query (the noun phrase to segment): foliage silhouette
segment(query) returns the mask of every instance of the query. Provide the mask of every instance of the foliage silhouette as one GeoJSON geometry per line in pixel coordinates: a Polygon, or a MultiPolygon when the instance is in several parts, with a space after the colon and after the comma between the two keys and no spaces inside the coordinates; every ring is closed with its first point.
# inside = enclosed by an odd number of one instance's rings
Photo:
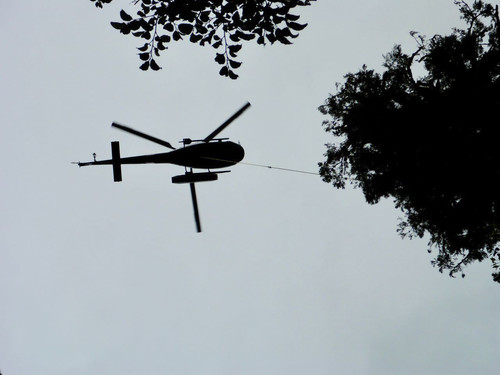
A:
{"type": "Polygon", "coordinates": [[[437,255],[432,262],[440,271],[447,270],[451,277],[460,272],[464,277],[463,268],[469,263],[490,258],[494,268],[493,279],[500,283],[500,154],[498,145],[500,132],[499,114],[500,102],[500,24],[498,6],[475,0],[471,6],[464,1],[455,1],[467,26],[463,29],[454,29],[451,35],[436,35],[429,39],[415,32],[411,32],[419,47],[410,55],[404,54],[399,44],[385,56],[384,71],[381,75],[363,66],[359,72],[346,74],[345,80],[319,109],[332,118],[323,122],[326,130],[338,138],[336,144],[327,144],[326,161],[319,163],[322,179],[341,189],[348,182],[362,189],[368,203],[375,204],[382,198],[393,197],[396,206],[406,214],[397,231],[403,237],[430,235],[428,252],[437,251],[437,255]],[[418,69],[426,72],[423,77],[415,78],[414,72],[418,69]]]}
{"type": "MultiPolygon", "coordinates": [[[[298,6],[306,6],[316,0],[150,0],[133,0],[133,5],[137,6],[136,17],[132,17],[125,10],[121,10],[120,15],[122,22],[111,22],[112,26],[124,34],[129,34],[145,40],[142,46],[138,47],[142,70],[157,70],[162,69],[155,60],[170,42],[189,38],[190,42],[203,46],[207,44],[222,52],[216,52],[215,61],[222,66],[218,74],[235,79],[239,76],[233,71],[243,64],[235,59],[242,46],[242,42],[255,39],[258,44],[274,43],[291,44],[291,39],[298,37],[298,32],[308,25],[298,23],[299,16],[291,13],[292,9],[298,6]]],[[[102,8],[104,3],[111,3],[112,0],[89,0],[95,3],[96,7],[102,8]]]]}

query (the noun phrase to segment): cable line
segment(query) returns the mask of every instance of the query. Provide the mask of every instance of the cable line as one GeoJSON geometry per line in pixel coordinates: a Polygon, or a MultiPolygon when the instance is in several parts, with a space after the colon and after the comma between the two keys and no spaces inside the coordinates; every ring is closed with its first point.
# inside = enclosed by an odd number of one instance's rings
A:
{"type": "Polygon", "coordinates": [[[238,164],[243,164],[245,165],[261,167],[271,169],[275,169],[292,172],[299,173],[315,175],[319,175],[319,173],[306,171],[279,167],[250,163],[241,162],[238,164]]]}
{"type": "MultiPolygon", "coordinates": [[[[243,164],[244,165],[260,167],[264,168],[281,170],[286,171],[305,174],[315,175],[319,175],[319,173],[300,170],[287,168],[273,166],[260,164],[241,162],[237,163],[239,164],[243,164]]],[[[222,159],[205,157],[207,159],[220,161],[229,162],[233,163],[234,161],[222,159]]]]}

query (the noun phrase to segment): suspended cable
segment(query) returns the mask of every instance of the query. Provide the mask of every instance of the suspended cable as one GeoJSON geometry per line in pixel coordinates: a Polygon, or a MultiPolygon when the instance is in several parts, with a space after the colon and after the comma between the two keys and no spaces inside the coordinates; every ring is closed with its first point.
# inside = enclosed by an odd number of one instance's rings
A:
{"type": "MultiPolygon", "coordinates": [[[[294,169],[279,167],[267,165],[251,163],[241,162],[237,163],[239,164],[243,164],[244,165],[260,167],[264,168],[281,170],[286,171],[298,173],[315,175],[319,175],[319,173],[313,172],[294,169]]],[[[237,164],[236,163],[236,162],[229,160],[214,158],[204,157],[207,159],[219,161],[229,162],[237,164]]]]}
{"type": "Polygon", "coordinates": [[[292,172],[307,174],[315,175],[319,175],[319,173],[306,171],[293,169],[286,168],[280,167],[271,166],[267,165],[256,164],[250,163],[241,162],[238,164],[243,164],[245,165],[261,167],[271,169],[275,169],[292,172]]]}

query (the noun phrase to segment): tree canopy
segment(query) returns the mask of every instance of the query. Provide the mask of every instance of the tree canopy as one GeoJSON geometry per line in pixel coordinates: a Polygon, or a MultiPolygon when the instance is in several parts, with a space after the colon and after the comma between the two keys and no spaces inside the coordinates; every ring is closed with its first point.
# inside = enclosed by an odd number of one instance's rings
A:
{"type": "MultiPolygon", "coordinates": [[[[136,17],[130,16],[123,8],[120,13],[121,22],[111,22],[112,26],[124,34],[129,34],[144,40],[143,46],[138,47],[142,70],[157,70],[161,69],[155,59],[167,48],[168,43],[185,39],[202,46],[210,45],[217,50],[215,61],[222,66],[218,74],[235,79],[239,76],[233,71],[241,66],[241,62],[236,60],[238,53],[242,47],[242,42],[254,40],[259,44],[273,43],[292,44],[291,39],[296,38],[299,31],[305,28],[307,24],[298,23],[299,16],[290,12],[297,6],[306,6],[316,0],[151,0],[133,0],[131,4],[135,5],[136,17]]],[[[102,8],[104,3],[111,3],[112,0],[89,0],[95,3],[96,7],[102,8]]]]}
{"type": "Polygon", "coordinates": [[[455,1],[466,25],[464,29],[454,29],[450,35],[436,35],[429,39],[415,32],[411,32],[418,46],[412,54],[405,54],[399,44],[385,56],[384,71],[380,74],[364,66],[356,73],[347,74],[344,81],[319,109],[330,118],[324,122],[325,129],[336,137],[335,142],[327,145],[326,160],[320,164],[320,173],[324,181],[342,189],[348,181],[362,190],[368,203],[375,204],[382,198],[392,198],[405,217],[400,223],[398,231],[402,236],[429,236],[429,252],[438,252],[432,263],[441,271],[448,270],[451,277],[460,272],[464,277],[463,268],[469,263],[490,258],[493,266],[493,279],[500,283],[500,124],[499,120],[500,98],[500,24],[498,7],[482,1],[474,1],[471,5],[463,1],[455,1]],[[424,76],[415,77],[417,71],[425,72],[424,76]]]}

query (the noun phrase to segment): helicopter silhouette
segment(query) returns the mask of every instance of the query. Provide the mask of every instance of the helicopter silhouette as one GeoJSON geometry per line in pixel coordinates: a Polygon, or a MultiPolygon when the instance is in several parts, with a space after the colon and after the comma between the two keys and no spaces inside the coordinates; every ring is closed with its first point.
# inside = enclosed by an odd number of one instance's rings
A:
{"type": "Polygon", "coordinates": [[[184,147],[176,149],[168,142],[120,124],[113,122],[111,126],[173,150],[165,153],[134,156],[121,158],[118,140],[111,142],[111,149],[112,159],[97,161],[94,152],[93,157],[95,161],[87,162],[77,162],[79,167],[95,165],[112,165],[114,182],[122,181],[121,165],[128,164],[167,163],[185,167],[185,174],[172,176],[172,183],[180,184],[189,183],[190,187],[197,233],[202,232],[195,186],[196,182],[213,181],[218,179],[218,174],[231,172],[229,170],[211,171],[215,169],[226,168],[236,164],[245,158],[243,146],[227,140],[230,138],[214,138],[251,106],[247,103],[205,138],[194,140],[185,137],[181,142],[184,147]],[[208,172],[194,172],[193,169],[206,169],[208,172]]]}

